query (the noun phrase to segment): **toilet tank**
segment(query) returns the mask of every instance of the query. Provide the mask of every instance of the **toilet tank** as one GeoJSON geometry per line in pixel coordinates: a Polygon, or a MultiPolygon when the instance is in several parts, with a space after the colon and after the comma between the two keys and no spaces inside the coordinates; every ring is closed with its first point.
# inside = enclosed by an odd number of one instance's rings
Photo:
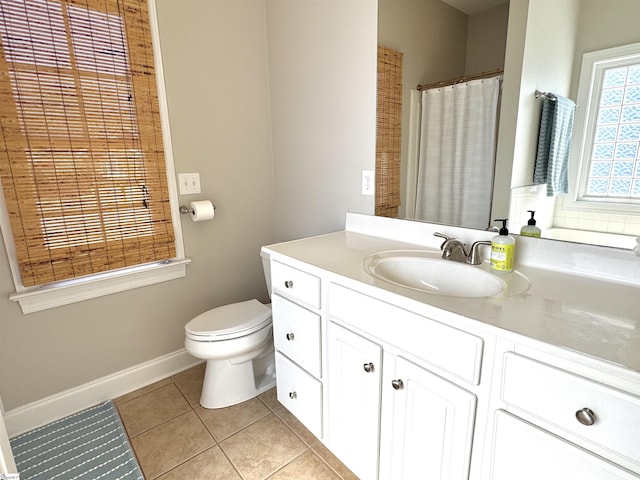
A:
{"type": "Polygon", "coordinates": [[[261,254],[263,265],[263,269],[266,283],[268,291],[269,298],[271,298],[272,290],[270,271],[270,255],[262,249],[261,254]]]}

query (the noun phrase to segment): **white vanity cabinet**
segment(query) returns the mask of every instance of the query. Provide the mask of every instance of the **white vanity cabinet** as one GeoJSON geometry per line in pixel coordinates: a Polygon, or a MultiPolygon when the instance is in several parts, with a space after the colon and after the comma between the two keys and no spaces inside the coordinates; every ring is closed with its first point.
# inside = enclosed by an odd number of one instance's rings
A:
{"type": "Polygon", "coordinates": [[[329,287],[328,308],[329,313],[327,366],[328,370],[328,448],[362,479],[415,480],[468,480],[476,409],[476,396],[455,383],[440,376],[429,369],[446,372],[450,369],[468,380],[471,386],[478,381],[479,357],[483,342],[480,338],[332,283],[329,287]],[[443,337],[429,338],[428,333],[442,329],[443,337]],[[435,346],[434,340],[443,342],[454,338],[453,344],[435,346]],[[405,356],[428,360],[419,364],[409,360],[405,356]],[[414,348],[412,339],[417,337],[419,348],[414,348]],[[460,358],[467,359],[471,364],[460,363],[460,358]],[[451,351],[458,357],[450,360],[451,351]]]}
{"type": "MultiPolygon", "coordinates": [[[[403,243],[404,233],[415,226],[402,223],[392,239],[375,236],[390,226],[386,219],[369,227],[368,217],[348,231],[265,247],[270,259],[278,399],[333,453],[362,480],[640,480],[640,367],[636,288],[547,271],[545,265],[527,267],[532,287],[526,294],[495,298],[452,298],[402,289],[372,278],[363,269],[363,261],[373,253],[414,248],[403,243]]],[[[422,229],[411,238],[429,238],[422,229]]]]}
{"type": "Polygon", "coordinates": [[[490,479],[503,480],[512,478],[561,480],[575,478],[594,480],[640,479],[640,397],[615,387],[514,352],[506,352],[503,357],[500,398],[504,407],[495,413],[493,449],[490,479]]]}
{"type": "Polygon", "coordinates": [[[565,480],[569,479],[592,480],[637,480],[639,477],[585,450],[502,410],[498,410],[495,417],[494,446],[490,479],[495,480],[565,480]]]}
{"type": "Polygon", "coordinates": [[[380,345],[329,321],[327,338],[328,346],[328,413],[329,449],[362,480],[377,478],[379,439],[382,369],[382,349],[380,345]]]}
{"type": "Polygon", "coordinates": [[[271,261],[273,333],[275,349],[277,393],[278,400],[290,411],[318,438],[322,438],[323,394],[321,359],[322,346],[320,304],[320,278],[307,272],[276,261],[271,261]]]}
{"type": "Polygon", "coordinates": [[[384,432],[389,438],[380,460],[380,478],[389,480],[436,479],[464,480],[468,478],[471,453],[476,402],[475,395],[399,356],[387,356],[385,362],[392,363],[392,367],[385,369],[383,388],[383,414],[384,432]]]}

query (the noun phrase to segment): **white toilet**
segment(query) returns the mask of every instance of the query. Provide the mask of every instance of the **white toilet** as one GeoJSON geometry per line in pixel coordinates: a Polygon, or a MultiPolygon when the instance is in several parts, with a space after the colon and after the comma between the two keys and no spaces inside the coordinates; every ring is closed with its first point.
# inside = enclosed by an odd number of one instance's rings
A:
{"type": "Polygon", "coordinates": [[[206,360],[205,373],[200,403],[204,408],[214,409],[229,406],[248,400],[273,387],[275,383],[274,351],[272,329],[271,308],[254,299],[248,301],[226,305],[204,312],[187,323],[185,327],[185,349],[194,357],[206,360]]]}
{"type": "MultiPolygon", "coordinates": [[[[200,403],[204,408],[212,409],[225,407],[246,401],[275,386],[275,366],[271,308],[254,299],[247,301],[221,306],[202,313],[187,323],[185,327],[185,349],[194,357],[206,360],[206,367],[200,403]]],[[[268,264],[265,264],[265,274],[269,288],[268,264]]]]}

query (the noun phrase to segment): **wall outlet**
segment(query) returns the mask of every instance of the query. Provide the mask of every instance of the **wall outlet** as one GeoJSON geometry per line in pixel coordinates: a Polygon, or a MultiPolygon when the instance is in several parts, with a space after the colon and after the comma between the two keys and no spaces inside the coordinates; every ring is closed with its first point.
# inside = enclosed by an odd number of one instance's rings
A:
{"type": "Polygon", "coordinates": [[[375,175],[374,170],[362,170],[362,195],[367,195],[371,196],[374,195],[375,175]]]}
{"type": "Polygon", "coordinates": [[[179,176],[179,190],[181,195],[199,194],[201,193],[200,180],[199,173],[180,173],[179,176]]]}

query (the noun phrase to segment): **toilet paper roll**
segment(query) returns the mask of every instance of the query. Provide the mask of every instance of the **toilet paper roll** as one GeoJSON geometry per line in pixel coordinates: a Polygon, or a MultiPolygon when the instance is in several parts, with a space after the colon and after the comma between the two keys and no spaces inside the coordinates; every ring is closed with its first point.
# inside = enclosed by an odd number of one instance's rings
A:
{"type": "Polygon", "coordinates": [[[215,208],[211,201],[207,200],[197,201],[191,202],[189,208],[192,221],[196,222],[213,219],[215,214],[215,208]]]}

